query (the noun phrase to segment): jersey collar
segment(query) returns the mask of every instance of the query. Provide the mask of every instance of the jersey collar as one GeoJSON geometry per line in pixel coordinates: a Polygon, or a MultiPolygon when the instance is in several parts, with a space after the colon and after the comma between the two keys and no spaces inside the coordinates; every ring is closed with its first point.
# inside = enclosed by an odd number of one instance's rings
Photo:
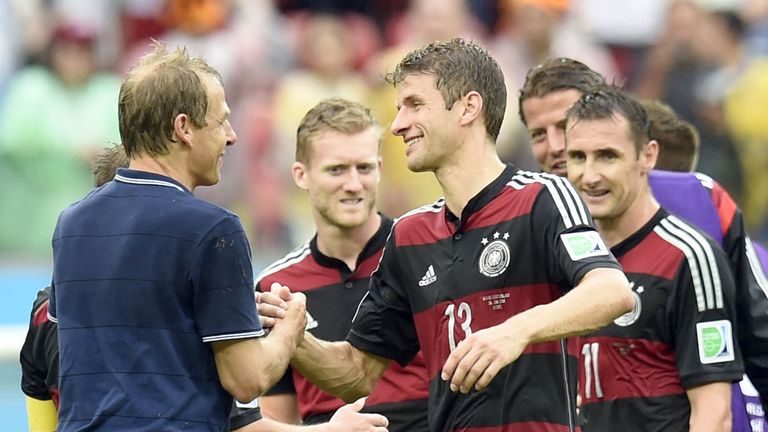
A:
{"type": "Polygon", "coordinates": [[[646,224],[628,237],[610,249],[613,255],[617,258],[627,253],[639,244],[644,238],[648,236],[659,222],[669,214],[666,210],[660,208],[646,224]]]}
{"type": "Polygon", "coordinates": [[[480,210],[492,201],[504,188],[518,169],[513,164],[509,163],[498,177],[490,183],[484,187],[481,191],[468,201],[462,212],[461,219],[457,218],[454,214],[449,211],[447,206],[445,206],[445,215],[447,222],[452,223],[458,230],[462,221],[466,221],[470,216],[480,210]]]}
{"type": "MultiPolygon", "coordinates": [[[[393,221],[385,215],[378,213],[381,217],[381,224],[377,231],[366,244],[357,259],[357,264],[359,264],[376,253],[384,247],[387,238],[393,225],[393,221]]],[[[347,264],[336,258],[328,256],[322,253],[317,246],[317,233],[310,241],[310,250],[315,261],[322,266],[332,268],[348,269],[347,264]]]]}
{"type": "Polygon", "coordinates": [[[169,177],[154,173],[123,168],[119,168],[115,176],[115,180],[122,183],[131,184],[150,186],[171,187],[183,192],[192,193],[179,182],[169,177]]]}

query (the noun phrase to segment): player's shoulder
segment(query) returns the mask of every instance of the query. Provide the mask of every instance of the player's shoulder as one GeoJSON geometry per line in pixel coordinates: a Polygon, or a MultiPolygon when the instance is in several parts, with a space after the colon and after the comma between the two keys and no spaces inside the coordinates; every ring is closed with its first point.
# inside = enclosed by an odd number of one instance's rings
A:
{"type": "Polygon", "coordinates": [[[311,242],[307,242],[288,253],[283,257],[275,261],[263,269],[256,277],[255,282],[257,285],[263,281],[279,278],[281,276],[299,273],[303,272],[307,264],[307,258],[311,256],[311,242]]]}
{"type": "Polygon", "coordinates": [[[658,234],[668,243],[678,248],[685,247],[705,247],[719,249],[718,243],[705,232],[698,227],[675,215],[667,212],[658,222],[654,228],[654,232],[658,234]]]}
{"type": "Polygon", "coordinates": [[[407,212],[399,217],[395,218],[393,223],[394,229],[398,233],[415,229],[419,229],[425,225],[429,227],[433,226],[440,217],[442,217],[445,206],[445,199],[441,198],[434,202],[414,209],[407,212]]]}

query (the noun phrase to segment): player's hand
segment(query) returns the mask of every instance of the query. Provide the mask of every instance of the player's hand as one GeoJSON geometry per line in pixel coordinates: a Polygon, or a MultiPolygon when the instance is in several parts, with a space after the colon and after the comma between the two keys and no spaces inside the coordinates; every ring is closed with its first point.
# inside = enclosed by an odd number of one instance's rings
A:
{"type": "Polygon", "coordinates": [[[288,288],[279,284],[274,284],[271,288],[271,293],[279,296],[287,305],[284,318],[275,322],[274,329],[282,331],[285,329],[294,339],[297,346],[302,340],[307,321],[306,310],[306,296],[302,293],[291,293],[288,288]]]}
{"type": "Polygon", "coordinates": [[[449,356],[442,370],[441,378],[445,381],[450,381],[450,387],[453,392],[459,391],[466,394],[474,387],[475,390],[481,390],[487,387],[500,369],[514,361],[520,356],[528,343],[517,336],[510,329],[506,322],[499,325],[480,330],[472,334],[458,344],[456,348],[449,356]]]}
{"type": "Polygon", "coordinates": [[[276,295],[269,293],[256,292],[255,295],[257,310],[262,328],[269,329],[274,326],[277,320],[285,317],[285,311],[287,308],[287,303],[286,303],[276,295]]]}
{"type": "Polygon", "coordinates": [[[359,413],[364,405],[365,398],[360,398],[354,403],[343,406],[336,411],[328,423],[329,430],[343,432],[387,432],[388,419],[382,415],[378,414],[373,414],[359,413]]]}

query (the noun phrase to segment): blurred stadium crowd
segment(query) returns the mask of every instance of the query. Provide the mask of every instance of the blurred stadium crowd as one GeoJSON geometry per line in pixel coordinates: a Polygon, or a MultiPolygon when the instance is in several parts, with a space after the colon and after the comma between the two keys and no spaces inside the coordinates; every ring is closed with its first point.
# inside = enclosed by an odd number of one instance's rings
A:
{"type": "MultiPolygon", "coordinates": [[[[529,68],[550,57],[568,56],[582,61],[639,96],[663,100],[700,129],[702,144],[698,170],[713,176],[729,190],[743,208],[749,231],[756,240],[768,241],[768,35],[768,0],[377,0],[111,0],[0,0],[0,209],[0,259],[4,261],[50,261],[50,238],[59,212],[91,188],[90,162],[103,147],[119,142],[116,107],[121,75],[150,48],[150,37],[164,41],[170,47],[184,45],[222,72],[239,143],[226,153],[221,184],[199,190],[199,196],[238,212],[249,233],[257,269],[307,239],[314,230],[308,205],[290,179],[296,125],[306,111],[324,97],[339,96],[371,106],[385,126],[395,117],[394,92],[381,78],[408,51],[431,41],[459,36],[480,41],[501,63],[508,82],[508,112],[498,144],[501,156],[525,168],[537,170],[518,114],[517,93],[529,68]]],[[[379,202],[381,210],[393,216],[438,198],[439,188],[431,174],[412,174],[405,168],[403,143],[389,135],[384,144],[384,170],[379,202]]]]}

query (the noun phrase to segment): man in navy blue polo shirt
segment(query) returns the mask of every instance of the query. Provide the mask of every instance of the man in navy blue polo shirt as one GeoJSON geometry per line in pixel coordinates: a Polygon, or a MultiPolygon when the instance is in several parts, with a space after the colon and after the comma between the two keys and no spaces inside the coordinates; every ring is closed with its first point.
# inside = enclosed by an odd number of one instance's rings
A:
{"type": "Polygon", "coordinates": [[[130,161],[129,169],[119,169],[114,181],[93,191],[61,214],[53,238],[54,268],[49,315],[59,326],[60,373],[59,431],[104,430],[158,431],[163,430],[226,431],[233,397],[246,402],[260,395],[281,377],[306,324],[304,297],[297,293],[287,300],[285,317],[265,339],[255,308],[250,250],[241,223],[235,214],[192,196],[195,187],[218,183],[224,151],[237,140],[231,125],[220,75],[201,59],[191,58],[183,48],[169,53],[158,43],[155,52],[143,58],[126,76],[119,95],[120,136],[130,161]]]}

